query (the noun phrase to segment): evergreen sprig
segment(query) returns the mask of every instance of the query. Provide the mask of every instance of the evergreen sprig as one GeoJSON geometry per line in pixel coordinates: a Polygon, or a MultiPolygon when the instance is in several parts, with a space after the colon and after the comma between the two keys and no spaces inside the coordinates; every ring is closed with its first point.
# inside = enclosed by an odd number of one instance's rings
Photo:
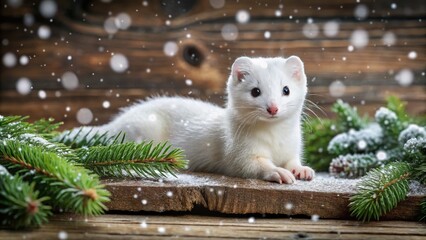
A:
{"type": "Polygon", "coordinates": [[[153,142],[141,143],[128,142],[106,146],[98,146],[87,149],[81,149],[78,153],[80,161],[79,162],[85,167],[93,171],[101,176],[120,177],[124,177],[128,176],[133,177],[157,177],[166,176],[168,173],[174,175],[174,171],[185,167],[186,163],[183,159],[183,154],[182,150],[176,148],[172,149],[170,144],[166,143],[154,145],[153,142]]]}
{"type": "Polygon", "coordinates": [[[123,143],[125,138],[125,134],[120,132],[119,134],[115,135],[111,135],[107,132],[102,133],[98,131],[91,127],[82,127],[71,130],[67,130],[63,132],[59,135],[54,138],[53,141],[65,144],[67,146],[74,149],[81,148],[86,148],[96,146],[105,146],[114,144],[119,143],[123,143]]]}
{"type": "Polygon", "coordinates": [[[338,155],[342,155],[358,153],[365,153],[372,152],[378,149],[382,144],[383,140],[383,136],[382,129],[376,124],[371,124],[363,129],[357,130],[352,129],[347,132],[342,133],[337,135],[330,141],[327,149],[330,153],[338,155]]]}
{"type": "Polygon", "coordinates": [[[85,168],[77,166],[54,153],[50,152],[39,146],[30,146],[17,140],[9,139],[3,140],[0,146],[0,164],[4,165],[6,168],[23,176],[30,177],[36,183],[37,187],[44,196],[50,196],[52,201],[48,202],[53,206],[66,211],[70,211],[87,215],[99,215],[107,209],[103,203],[109,200],[109,192],[105,190],[103,185],[101,185],[97,176],[91,173],[85,168]]]}
{"type": "Polygon", "coordinates": [[[372,170],[364,177],[362,179],[357,186],[357,194],[351,197],[349,207],[350,207],[351,215],[363,221],[369,221],[372,219],[379,220],[380,217],[394,208],[398,203],[406,198],[409,190],[408,181],[410,174],[410,165],[402,162],[393,162],[382,168],[377,168],[372,170]]]}
{"type": "Polygon", "coordinates": [[[351,129],[355,130],[359,130],[366,126],[366,120],[360,117],[355,107],[351,107],[349,104],[344,102],[340,99],[338,99],[334,105],[332,107],[332,111],[336,113],[338,118],[339,126],[341,126],[343,131],[347,131],[351,129]]]}
{"type": "Polygon", "coordinates": [[[23,180],[21,176],[17,175],[11,176],[0,164],[0,225],[16,228],[31,227],[37,227],[48,221],[48,217],[52,214],[50,206],[43,204],[50,198],[46,196],[39,198],[39,191],[35,190],[34,182],[30,184],[23,180]]]}
{"type": "Polygon", "coordinates": [[[15,116],[1,116],[0,114],[0,139],[2,139],[14,137],[27,133],[36,133],[36,131],[32,126],[30,123],[24,121],[29,118],[27,117],[15,116]]]}
{"type": "Polygon", "coordinates": [[[376,111],[375,118],[376,121],[380,126],[383,131],[383,136],[386,140],[385,143],[387,146],[385,147],[394,147],[398,145],[398,137],[400,133],[404,128],[404,123],[398,118],[397,114],[387,108],[383,107],[380,108],[380,109],[376,111]]]}
{"type": "Polygon", "coordinates": [[[317,171],[326,171],[329,169],[330,161],[335,155],[327,151],[327,147],[329,142],[336,134],[340,133],[337,129],[333,120],[325,119],[314,118],[309,121],[304,121],[303,124],[304,153],[304,161],[311,167],[317,171]]]}
{"type": "Polygon", "coordinates": [[[54,118],[44,119],[45,118],[38,120],[33,123],[32,126],[37,134],[41,135],[42,137],[50,140],[58,134],[56,131],[63,123],[61,122],[55,122],[54,118]]]}

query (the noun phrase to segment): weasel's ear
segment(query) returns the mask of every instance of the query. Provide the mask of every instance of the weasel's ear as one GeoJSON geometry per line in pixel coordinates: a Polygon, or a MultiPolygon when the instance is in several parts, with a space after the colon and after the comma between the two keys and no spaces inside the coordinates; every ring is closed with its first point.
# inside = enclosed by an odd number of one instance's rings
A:
{"type": "Polygon", "coordinates": [[[290,73],[292,78],[299,81],[305,79],[304,66],[304,65],[300,58],[296,56],[290,56],[290,57],[286,59],[285,66],[285,67],[289,73],[290,73]]]}
{"type": "Polygon", "coordinates": [[[232,77],[234,81],[242,82],[244,79],[246,75],[248,75],[250,69],[251,61],[249,57],[240,57],[236,59],[232,66],[232,77]]]}

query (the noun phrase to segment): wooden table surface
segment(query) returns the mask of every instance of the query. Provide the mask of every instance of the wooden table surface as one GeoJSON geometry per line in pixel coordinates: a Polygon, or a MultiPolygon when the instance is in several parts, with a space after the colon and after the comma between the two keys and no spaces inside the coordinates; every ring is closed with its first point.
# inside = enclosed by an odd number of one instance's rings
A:
{"type": "Polygon", "coordinates": [[[215,216],[195,215],[175,215],[161,214],[149,215],[145,213],[140,215],[109,214],[90,218],[66,214],[56,215],[50,222],[39,229],[28,231],[20,231],[0,230],[0,239],[121,239],[251,239],[426,239],[426,227],[425,223],[402,221],[386,221],[363,223],[355,221],[339,220],[308,219],[281,217],[244,216],[224,215],[215,216]]]}

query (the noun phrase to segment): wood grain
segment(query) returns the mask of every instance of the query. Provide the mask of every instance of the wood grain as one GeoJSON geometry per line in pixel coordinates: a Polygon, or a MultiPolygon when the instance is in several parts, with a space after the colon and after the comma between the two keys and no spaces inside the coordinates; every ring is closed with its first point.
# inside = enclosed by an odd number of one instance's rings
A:
{"type": "Polygon", "coordinates": [[[229,72],[229,68],[235,58],[242,55],[253,56],[280,56],[299,55],[304,62],[309,81],[311,99],[328,112],[328,108],[335,98],[331,97],[328,88],[333,81],[340,80],[346,85],[346,90],[341,97],[369,113],[383,103],[386,95],[394,94],[408,102],[408,113],[415,115],[425,115],[426,69],[426,25],[423,21],[426,5],[423,1],[393,1],[397,6],[393,9],[388,1],[362,1],[362,5],[368,8],[368,15],[364,20],[354,17],[354,11],[360,4],[350,0],[334,1],[284,1],[229,1],[220,9],[213,8],[208,1],[181,1],[182,6],[174,1],[154,1],[145,6],[137,1],[113,1],[107,4],[100,1],[77,1],[59,0],[58,11],[52,21],[43,18],[38,11],[39,2],[25,2],[20,8],[4,7],[0,9],[3,20],[0,26],[1,35],[7,40],[0,50],[2,56],[7,52],[15,53],[18,58],[22,55],[30,56],[29,64],[8,68],[1,64],[0,83],[0,114],[7,115],[17,114],[30,115],[34,118],[51,117],[66,121],[66,127],[78,126],[74,112],[64,113],[65,103],[73,109],[90,108],[97,119],[91,124],[106,123],[118,109],[133,101],[134,92],[140,91],[139,98],[166,92],[187,95],[189,91],[193,96],[223,104],[224,88],[229,72]],[[110,35],[103,29],[104,21],[111,16],[115,16],[123,11],[133,19],[130,28],[110,35]],[[368,30],[369,42],[365,48],[348,51],[351,35],[357,29],[368,30]],[[129,61],[129,69],[124,73],[118,73],[111,70],[109,63],[112,54],[123,53],[129,61]],[[78,76],[79,86],[76,90],[66,91],[59,80],[65,71],[72,71],[78,76]],[[33,89],[30,95],[15,94],[17,79],[27,77],[31,80],[33,89]],[[394,78],[403,68],[413,72],[413,83],[408,87],[401,87],[394,78]],[[238,38],[234,41],[226,41],[221,34],[223,24],[234,24],[238,30],[238,38]],[[104,98],[107,91],[120,92],[120,97],[110,98],[111,105],[110,109],[102,109],[98,100],[104,98]],[[324,35],[324,26],[330,21],[339,22],[339,31],[334,37],[324,35]],[[169,40],[178,44],[177,54],[171,57],[164,55],[163,46],[169,40]],[[318,28],[318,35],[313,38],[306,37],[302,30],[309,20],[318,28]],[[41,25],[49,26],[52,34],[49,39],[40,39],[36,34],[41,25]],[[250,13],[250,21],[244,24],[236,22],[235,16],[241,9],[250,13]],[[24,26],[22,19],[25,13],[32,13],[35,18],[34,26],[24,26]],[[383,43],[385,33],[393,33],[397,40],[390,47],[383,43]],[[48,99],[36,98],[39,90],[47,91],[48,99]],[[407,56],[411,52],[417,53],[417,58],[411,59],[407,56]],[[58,90],[63,97],[52,97],[58,90]],[[192,85],[185,84],[187,79],[192,79],[192,85]],[[267,30],[270,34],[269,38],[263,37],[267,30]],[[194,53],[196,59],[187,58],[194,53]]]}
{"type": "Polygon", "coordinates": [[[81,216],[66,214],[61,214],[53,217],[49,223],[34,231],[14,231],[0,230],[0,239],[58,239],[60,230],[67,234],[67,239],[193,239],[385,239],[405,239],[420,240],[426,237],[425,223],[401,221],[389,221],[373,222],[364,224],[355,221],[339,220],[323,220],[313,221],[309,219],[285,218],[274,218],[248,215],[244,216],[224,216],[184,215],[157,214],[123,215],[109,214],[101,216],[85,218],[81,216]]]}

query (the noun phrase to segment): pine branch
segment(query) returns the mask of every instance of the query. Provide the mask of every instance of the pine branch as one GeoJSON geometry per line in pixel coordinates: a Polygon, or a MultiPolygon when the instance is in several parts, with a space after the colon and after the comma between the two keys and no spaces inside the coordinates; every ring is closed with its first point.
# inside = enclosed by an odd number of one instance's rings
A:
{"type": "Polygon", "coordinates": [[[401,162],[395,162],[389,164],[382,168],[377,168],[370,171],[361,181],[357,186],[357,193],[350,198],[350,204],[349,204],[351,215],[362,221],[369,221],[372,219],[379,220],[380,217],[396,207],[398,203],[406,198],[409,190],[408,181],[410,169],[409,164],[401,162]]]}
{"type": "Polygon", "coordinates": [[[404,128],[404,124],[400,121],[395,113],[386,108],[382,107],[380,109],[376,111],[375,118],[376,122],[380,125],[383,131],[383,134],[386,139],[385,144],[389,147],[394,147],[398,145],[398,137],[400,133],[403,129],[404,128]]]}
{"type": "Polygon", "coordinates": [[[366,124],[364,119],[363,119],[359,116],[357,111],[356,108],[352,107],[348,104],[344,102],[340,99],[338,99],[334,105],[332,107],[332,111],[336,113],[340,124],[343,128],[342,131],[347,131],[351,129],[355,130],[359,130],[363,128],[366,124]]]}
{"type": "Polygon", "coordinates": [[[5,168],[0,165],[0,220],[0,225],[17,228],[38,227],[48,221],[48,217],[52,214],[50,210],[51,208],[43,203],[49,199],[48,197],[43,197],[39,198],[39,192],[34,189],[34,183],[30,184],[24,181],[22,177],[18,175],[13,176],[9,174],[5,168]]]}
{"type": "Polygon", "coordinates": [[[327,151],[327,147],[329,142],[335,135],[339,133],[334,125],[334,121],[327,119],[313,119],[309,121],[305,121],[303,125],[304,143],[304,161],[311,167],[318,171],[327,171],[329,167],[331,159],[335,156],[331,154],[327,151]]]}
{"type": "Polygon", "coordinates": [[[124,177],[128,176],[133,177],[157,177],[166,176],[166,174],[170,174],[174,175],[174,171],[184,168],[187,162],[183,158],[183,152],[179,149],[171,149],[171,145],[167,143],[158,144],[154,146],[152,142],[139,144],[132,142],[117,144],[106,146],[98,146],[79,150],[80,162],[83,166],[102,176],[117,177],[124,177]]]}
{"type": "Polygon", "coordinates": [[[406,102],[401,101],[401,99],[395,96],[390,96],[386,98],[387,106],[388,109],[396,114],[397,118],[404,123],[409,121],[410,119],[406,111],[406,102]]]}
{"type": "Polygon", "coordinates": [[[123,143],[125,138],[125,134],[121,132],[116,135],[110,135],[106,132],[102,133],[92,127],[82,127],[77,129],[69,130],[65,131],[58,136],[53,139],[53,141],[65,144],[66,145],[73,149],[85,147],[100,146],[105,146],[118,143],[123,143]]]}
{"type": "Polygon", "coordinates": [[[378,149],[382,146],[383,136],[382,130],[378,124],[372,124],[367,127],[358,131],[350,130],[347,132],[336,135],[329,143],[327,150],[331,153],[336,155],[340,155],[360,153],[365,153],[372,152],[378,149]]]}
{"type": "Polygon", "coordinates": [[[16,140],[7,139],[0,142],[0,163],[10,170],[29,178],[36,183],[37,188],[41,190],[43,195],[51,197],[51,202],[52,206],[60,208],[66,211],[71,211],[87,215],[97,215],[102,213],[106,208],[103,203],[109,200],[109,192],[105,190],[103,185],[101,185],[97,176],[89,173],[87,169],[75,165],[54,153],[50,152],[39,146],[31,146],[16,140]]]}
{"type": "Polygon", "coordinates": [[[37,134],[38,134],[44,138],[48,139],[52,139],[53,137],[57,135],[57,133],[55,132],[63,123],[61,122],[55,123],[53,118],[48,118],[50,119],[41,119],[33,123],[32,126],[37,134]]]}
{"type": "Polygon", "coordinates": [[[52,152],[56,154],[61,157],[65,158],[70,161],[77,161],[77,156],[74,150],[68,147],[61,143],[57,143],[49,141],[42,137],[36,134],[21,134],[21,135],[15,138],[15,139],[20,141],[21,143],[28,144],[32,146],[37,146],[42,148],[46,151],[52,152]]]}
{"type": "Polygon", "coordinates": [[[422,138],[426,138],[426,131],[425,127],[422,127],[414,124],[410,124],[409,126],[402,131],[401,132],[399,135],[398,139],[399,143],[403,146],[407,141],[413,138],[421,139],[422,138]]]}
{"type": "Polygon", "coordinates": [[[34,129],[30,123],[24,122],[28,117],[14,116],[1,116],[0,114],[0,139],[2,139],[16,137],[22,134],[29,133],[36,133],[35,129],[34,129]]]}

